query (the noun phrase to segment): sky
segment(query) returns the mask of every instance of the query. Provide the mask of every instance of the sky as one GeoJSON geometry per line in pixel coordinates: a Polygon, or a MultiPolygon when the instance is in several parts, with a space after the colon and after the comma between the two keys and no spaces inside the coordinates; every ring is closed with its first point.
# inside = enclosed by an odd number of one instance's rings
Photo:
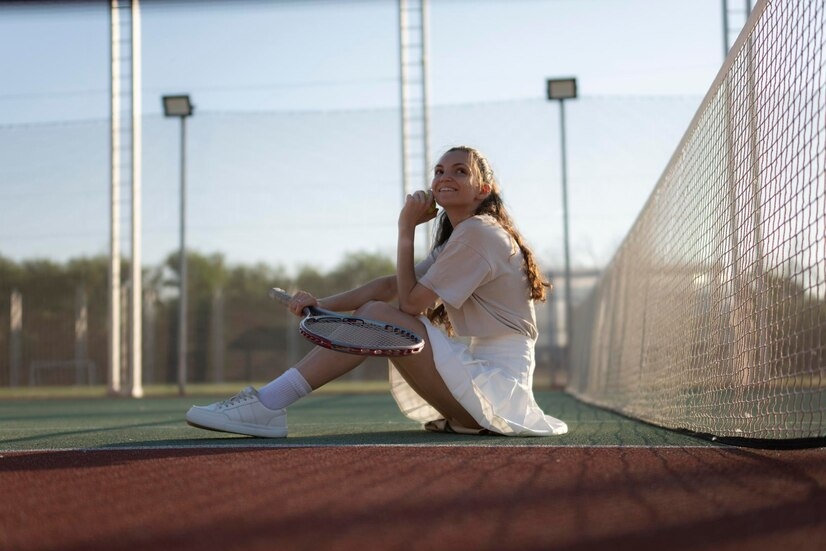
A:
{"type": "MultiPolygon", "coordinates": [[[[224,254],[230,262],[331,268],[350,252],[393,253],[397,212],[401,204],[397,5],[396,0],[142,2],[143,183],[143,264],[155,264],[177,249],[179,217],[179,125],[161,115],[161,95],[188,92],[197,108],[187,127],[187,243],[194,251],[224,254]]],[[[544,264],[553,269],[560,267],[562,240],[559,106],[544,99],[546,78],[576,76],[580,97],[565,103],[573,262],[581,267],[602,267],[608,262],[646,201],[724,59],[721,0],[431,0],[429,34],[432,156],[458,142],[478,146],[492,161],[517,224],[544,264]]],[[[0,5],[0,255],[17,260],[48,258],[58,260],[107,253],[109,233],[109,21],[106,1],[35,7],[0,5]]],[[[730,3],[731,43],[745,19],[745,10],[730,3]]],[[[124,198],[123,249],[128,257],[128,202],[124,198]]]]}

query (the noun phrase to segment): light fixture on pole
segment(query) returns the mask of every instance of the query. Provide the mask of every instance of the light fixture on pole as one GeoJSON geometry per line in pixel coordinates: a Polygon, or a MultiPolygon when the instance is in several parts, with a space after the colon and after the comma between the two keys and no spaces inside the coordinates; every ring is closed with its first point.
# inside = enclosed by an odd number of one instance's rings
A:
{"type": "Polygon", "coordinates": [[[566,369],[570,369],[572,337],[572,291],[570,257],[569,218],[567,183],[567,163],[565,115],[564,104],[566,99],[575,99],[577,95],[577,86],[575,78],[565,78],[561,79],[547,79],[547,96],[548,100],[559,102],[560,112],[560,130],[563,208],[564,256],[565,301],[566,369]]]}
{"type": "Polygon", "coordinates": [[[179,117],[181,124],[180,155],[180,238],[179,261],[179,313],[178,356],[178,388],[180,396],[185,394],[186,376],[186,362],[187,348],[186,344],[187,330],[186,318],[187,306],[187,270],[185,230],[186,198],[186,119],[193,114],[193,106],[188,95],[162,96],[164,115],[168,117],[179,117]]]}

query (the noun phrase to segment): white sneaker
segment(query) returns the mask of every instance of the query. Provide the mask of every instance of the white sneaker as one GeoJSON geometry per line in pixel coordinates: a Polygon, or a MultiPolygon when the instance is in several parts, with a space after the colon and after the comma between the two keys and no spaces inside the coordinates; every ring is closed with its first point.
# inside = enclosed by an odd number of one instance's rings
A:
{"type": "Polygon", "coordinates": [[[259,400],[257,390],[250,386],[229,399],[211,404],[207,406],[192,406],[186,414],[187,423],[198,428],[261,437],[278,438],[287,436],[287,422],[286,409],[273,410],[265,407],[259,400]]]}

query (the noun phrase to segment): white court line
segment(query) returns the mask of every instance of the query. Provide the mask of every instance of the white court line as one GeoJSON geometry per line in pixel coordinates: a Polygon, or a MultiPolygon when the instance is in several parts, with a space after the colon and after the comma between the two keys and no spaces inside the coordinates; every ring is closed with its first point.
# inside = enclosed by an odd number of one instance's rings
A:
{"type": "MultiPolygon", "coordinates": [[[[163,424],[154,424],[144,427],[131,427],[133,426],[121,427],[119,425],[107,426],[85,426],[80,428],[73,426],[45,426],[39,425],[35,430],[39,432],[58,431],[71,429],[74,431],[88,431],[111,430],[115,429],[147,431],[156,430],[167,430],[171,427],[186,428],[181,426],[187,424],[183,421],[174,420],[163,424]]],[[[639,423],[634,421],[612,420],[610,421],[566,421],[569,427],[593,425],[620,424],[630,423],[635,424],[639,423]]],[[[418,426],[403,422],[389,422],[382,423],[382,427],[397,427],[408,428],[412,430],[417,430],[418,426]]],[[[6,432],[32,432],[32,428],[20,427],[4,427],[0,429],[0,435],[6,432]]],[[[331,423],[301,423],[300,427],[329,427],[331,423]]],[[[661,427],[652,427],[657,430],[669,431],[671,430],[661,427]]],[[[363,426],[363,424],[353,423],[353,426],[363,426]]]]}
{"type": "Polygon", "coordinates": [[[39,448],[8,450],[0,450],[0,459],[6,454],[44,453],[55,452],[81,452],[86,453],[97,452],[186,450],[197,450],[201,449],[212,450],[246,451],[255,450],[336,448],[459,448],[463,449],[474,448],[502,448],[519,449],[530,448],[554,450],[563,449],[716,449],[724,448],[741,449],[736,446],[714,443],[710,443],[706,445],[642,445],[638,444],[622,445],[601,445],[567,444],[555,445],[528,444],[506,445],[483,444],[429,443],[397,444],[340,444],[336,443],[302,444],[274,444],[251,445],[205,444],[123,446],[87,448],[39,448]]]}

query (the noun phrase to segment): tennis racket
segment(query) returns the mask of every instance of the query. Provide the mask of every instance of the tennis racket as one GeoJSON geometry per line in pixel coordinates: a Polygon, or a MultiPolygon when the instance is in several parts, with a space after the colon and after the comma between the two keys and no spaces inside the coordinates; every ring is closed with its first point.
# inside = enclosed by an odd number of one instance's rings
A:
{"type": "MultiPolygon", "coordinates": [[[[344,315],[314,307],[308,307],[304,309],[305,316],[299,324],[299,332],[307,339],[317,345],[330,349],[352,354],[368,356],[403,356],[415,354],[424,348],[424,340],[413,332],[391,324],[353,316],[344,315]]],[[[286,305],[293,297],[280,288],[272,288],[269,292],[269,297],[286,305]]]]}

